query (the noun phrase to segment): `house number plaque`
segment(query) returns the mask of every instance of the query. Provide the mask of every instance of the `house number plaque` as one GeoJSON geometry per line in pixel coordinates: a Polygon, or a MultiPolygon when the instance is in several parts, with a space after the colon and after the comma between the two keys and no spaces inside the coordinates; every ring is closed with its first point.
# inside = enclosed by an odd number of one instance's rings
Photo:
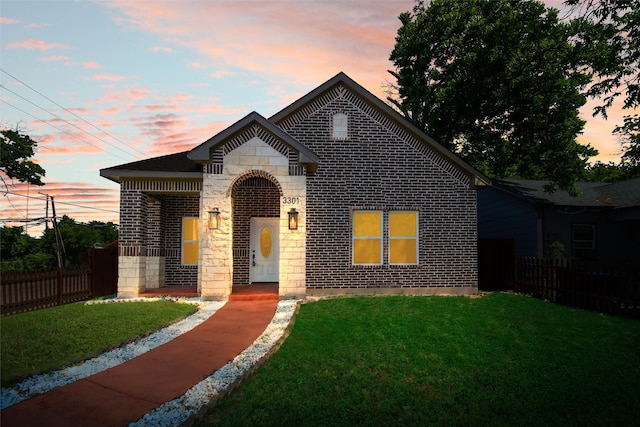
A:
{"type": "Polygon", "coordinates": [[[282,197],[283,204],[299,204],[300,199],[298,198],[300,197],[282,197]]]}

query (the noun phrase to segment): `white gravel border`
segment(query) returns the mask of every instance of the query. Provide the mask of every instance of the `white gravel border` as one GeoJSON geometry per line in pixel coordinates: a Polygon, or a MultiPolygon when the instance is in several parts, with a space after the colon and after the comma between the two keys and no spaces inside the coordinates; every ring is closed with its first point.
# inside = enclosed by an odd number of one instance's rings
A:
{"type": "Polygon", "coordinates": [[[300,300],[282,300],[278,304],[274,317],[260,337],[250,346],[223,367],[191,388],[183,395],[158,407],[135,422],[128,425],[130,427],[180,426],[188,422],[192,424],[196,417],[202,415],[210,405],[229,392],[263,363],[277,347],[286,336],[300,300]]]}
{"type": "Polygon", "coordinates": [[[10,388],[1,388],[0,393],[0,409],[4,409],[20,402],[103,371],[141,355],[189,331],[209,318],[218,310],[224,306],[226,302],[201,302],[199,298],[135,298],[131,299],[110,299],[89,301],[85,304],[98,304],[122,302],[156,301],[161,299],[178,301],[199,306],[199,310],[186,318],[137,341],[115,349],[88,360],[78,365],[28,378],[10,388]]]}
{"type": "MultiPolygon", "coordinates": [[[[188,390],[181,396],[156,408],[134,423],[129,424],[129,427],[157,426],[179,426],[193,421],[221,397],[232,390],[245,378],[258,368],[286,337],[300,300],[283,300],[278,303],[274,317],[263,333],[251,345],[223,367],[188,390]]],[[[200,305],[200,310],[181,321],[176,323],[126,346],[112,350],[78,365],[61,370],[32,377],[10,388],[2,388],[0,396],[0,410],[25,400],[100,372],[132,359],[157,347],[192,329],[209,318],[218,310],[224,306],[226,302],[201,302],[197,299],[181,299],[182,302],[200,305]]],[[[161,298],[132,299],[91,301],[86,304],[96,304],[118,302],[155,301],[161,298]]]]}

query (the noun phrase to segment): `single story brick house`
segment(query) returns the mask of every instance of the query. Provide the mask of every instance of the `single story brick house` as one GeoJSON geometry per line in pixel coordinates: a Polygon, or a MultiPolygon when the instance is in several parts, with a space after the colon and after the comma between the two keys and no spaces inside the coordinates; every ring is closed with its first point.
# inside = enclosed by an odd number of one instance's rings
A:
{"type": "Polygon", "coordinates": [[[202,300],[227,300],[234,286],[278,282],[280,297],[347,294],[473,294],[477,292],[477,252],[476,189],[489,184],[489,180],[342,72],[268,119],[254,112],[187,152],[148,159],[100,170],[101,175],[120,184],[120,235],[118,296],[132,298],[149,288],[196,284],[202,300]]]}

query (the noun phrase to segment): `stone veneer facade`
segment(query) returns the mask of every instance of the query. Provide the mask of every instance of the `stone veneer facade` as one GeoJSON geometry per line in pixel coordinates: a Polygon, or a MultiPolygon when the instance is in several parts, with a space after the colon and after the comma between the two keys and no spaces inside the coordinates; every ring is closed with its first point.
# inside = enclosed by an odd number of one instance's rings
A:
{"type": "MultiPolygon", "coordinates": [[[[265,212],[260,216],[280,216],[280,241],[279,292],[282,297],[299,297],[305,294],[305,241],[306,175],[290,175],[290,171],[298,171],[297,165],[290,164],[289,149],[275,139],[261,132],[259,127],[249,129],[224,146],[223,165],[221,173],[205,173],[203,177],[203,188],[201,202],[201,218],[206,218],[206,213],[216,207],[220,212],[220,228],[216,230],[207,230],[204,219],[201,229],[204,229],[206,238],[201,240],[199,279],[200,292],[203,299],[227,299],[230,293],[233,281],[234,249],[234,227],[241,227],[241,232],[246,234],[246,225],[236,224],[232,219],[234,214],[233,207],[240,209],[234,202],[234,193],[237,197],[235,203],[243,203],[243,209],[256,202],[240,195],[245,190],[256,185],[242,185],[247,182],[262,182],[267,181],[272,184],[264,186],[262,203],[266,203],[265,212]],[[300,225],[299,230],[288,230],[287,213],[292,208],[296,208],[299,213],[300,225]],[[295,197],[296,204],[287,204],[288,200],[295,197]]],[[[218,167],[204,167],[208,171],[219,171],[218,167]]],[[[243,276],[237,276],[237,280],[243,280],[243,276]]]]}
{"type": "Polygon", "coordinates": [[[210,158],[202,167],[202,180],[134,180],[121,182],[120,269],[118,296],[136,296],[146,288],[180,284],[196,284],[203,300],[226,300],[234,285],[248,284],[249,273],[248,221],[251,216],[280,217],[279,289],[281,297],[341,294],[472,294],[477,292],[477,262],[476,197],[469,172],[445,159],[416,135],[397,123],[358,92],[338,83],[289,114],[274,116],[270,122],[318,156],[318,171],[310,171],[299,160],[300,153],[265,127],[255,123],[237,131],[211,147],[210,158]],[[352,266],[351,219],[353,211],[359,208],[384,211],[384,263],[379,266],[352,266]],[[394,266],[388,264],[388,211],[410,210],[419,212],[419,264],[414,266],[394,266]],[[199,267],[180,265],[181,217],[199,217],[199,267]],[[299,214],[299,230],[288,230],[287,214],[294,207],[299,214]],[[219,209],[219,229],[208,229],[208,211],[219,209]],[[332,133],[333,118],[338,114],[346,126],[336,138],[332,133]]]}

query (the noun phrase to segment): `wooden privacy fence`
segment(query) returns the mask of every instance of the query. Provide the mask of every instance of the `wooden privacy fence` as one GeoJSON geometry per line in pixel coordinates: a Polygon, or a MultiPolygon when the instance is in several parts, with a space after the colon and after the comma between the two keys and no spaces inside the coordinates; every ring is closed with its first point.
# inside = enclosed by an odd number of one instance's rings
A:
{"type": "Polygon", "coordinates": [[[69,267],[58,270],[48,270],[21,272],[3,272],[0,276],[0,284],[1,290],[0,297],[1,315],[7,315],[80,301],[92,298],[114,294],[117,290],[118,272],[118,242],[116,241],[103,248],[90,248],[87,253],[87,266],[77,267],[69,267]]]}
{"type": "Polygon", "coordinates": [[[561,260],[530,258],[518,258],[516,269],[515,291],[569,306],[632,318],[640,319],[640,267],[635,266],[621,267],[608,267],[567,260],[561,260]]]}
{"type": "Polygon", "coordinates": [[[47,270],[20,272],[2,272],[1,287],[1,299],[2,315],[15,314],[21,312],[55,306],[88,299],[92,294],[91,268],[86,267],[73,267],[56,270],[47,270]]]}

